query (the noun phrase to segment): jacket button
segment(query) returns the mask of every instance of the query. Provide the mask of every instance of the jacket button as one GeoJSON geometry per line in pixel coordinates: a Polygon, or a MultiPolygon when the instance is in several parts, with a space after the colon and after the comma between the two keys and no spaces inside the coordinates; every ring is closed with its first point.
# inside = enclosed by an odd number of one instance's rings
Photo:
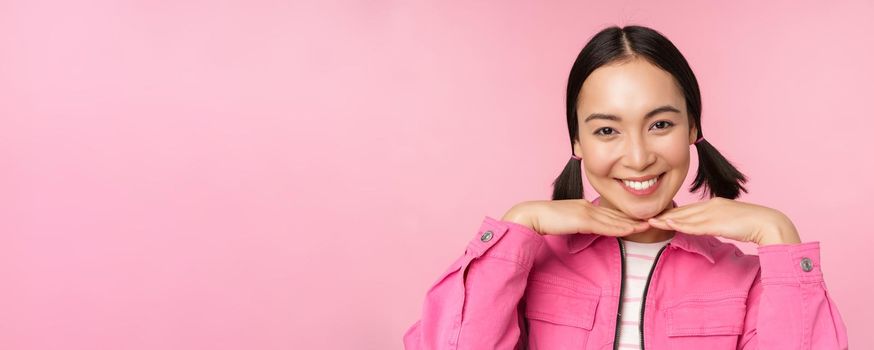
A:
{"type": "Polygon", "coordinates": [[[493,232],[491,230],[487,230],[489,231],[486,231],[482,234],[481,239],[482,242],[487,242],[491,240],[493,236],[493,232]]]}
{"type": "Polygon", "coordinates": [[[806,257],[804,257],[801,259],[801,263],[800,263],[803,270],[803,271],[807,272],[811,271],[813,267],[810,259],[806,257]]]}

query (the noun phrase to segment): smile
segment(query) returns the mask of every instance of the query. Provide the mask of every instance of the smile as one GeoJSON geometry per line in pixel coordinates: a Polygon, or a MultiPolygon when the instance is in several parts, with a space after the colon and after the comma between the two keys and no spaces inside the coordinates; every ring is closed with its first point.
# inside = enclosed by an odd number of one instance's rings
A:
{"type": "Polygon", "coordinates": [[[635,195],[641,196],[653,193],[659,186],[661,178],[664,174],[664,173],[658,175],[628,179],[616,179],[626,190],[635,195]]]}

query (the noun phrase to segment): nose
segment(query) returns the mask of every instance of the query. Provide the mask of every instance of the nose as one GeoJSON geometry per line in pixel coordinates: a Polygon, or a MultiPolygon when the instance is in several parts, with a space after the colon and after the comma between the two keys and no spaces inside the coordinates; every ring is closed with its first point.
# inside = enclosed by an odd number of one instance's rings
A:
{"type": "Polygon", "coordinates": [[[622,165],[635,171],[641,173],[656,160],[656,156],[651,147],[647,142],[645,137],[637,135],[626,138],[626,142],[624,142],[624,151],[622,165]]]}

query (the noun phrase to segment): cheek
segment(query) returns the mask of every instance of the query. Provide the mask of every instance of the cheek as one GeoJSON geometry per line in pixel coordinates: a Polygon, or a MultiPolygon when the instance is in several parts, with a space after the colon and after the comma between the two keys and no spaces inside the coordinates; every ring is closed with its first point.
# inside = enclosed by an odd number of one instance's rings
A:
{"type": "Polygon", "coordinates": [[[658,156],[672,168],[681,168],[688,165],[690,160],[691,148],[683,138],[676,137],[656,145],[653,150],[658,156]]]}
{"type": "Polygon", "coordinates": [[[691,152],[685,148],[678,148],[662,154],[663,158],[673,167],[680,168],[687,168],[690,162],[690,156],[691,152]]]}
{"type": "Polygon", "coordinates": [[[587,175],[596,176],[606,176],[610,174],[614,165],[616,160],[612,154],[616,151],[610,145],[596,142],[587,142],[584,139],[583,144],[583,150],[582,154],[584,170],[587,175]]]}
{"type": "Polygon", "coordinates": [[[690,164],[690,152],[686,151],[678,152],[662,156],[670,169],[670,172],[675,173],[670,178],[671,180],[666,184],[674,190],[678,189],[685,180],[688,175],[690,164]]]}
{"type": "Polygon", "coordinates": [[[614,162],[606,158],[601,155],[594,155],[583,159],[583,169],[587,176],[588,177],[601,177],[610,175],[612,167],[614,162]]]}

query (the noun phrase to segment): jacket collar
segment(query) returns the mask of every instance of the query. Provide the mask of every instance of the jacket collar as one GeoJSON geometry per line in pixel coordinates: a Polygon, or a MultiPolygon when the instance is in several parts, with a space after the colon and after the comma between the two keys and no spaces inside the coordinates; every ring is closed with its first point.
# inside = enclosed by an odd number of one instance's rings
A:
{"type": "MultiPolygon", "coordinates": [[[[707,236],[695,235],[676,231],[674,236],[670,243],[670,245],[692,253],[700,255],[707,259],[711,263],[715,263],[712,250],[712,246],[707,236]]],[[[588,247],[595,241],[601,238],[610,237],[608,236],[600,235],[589,233],[584,233],[580,234],[575,234],[571,235],[567,242],[567,246],[569,253],[574,254],[588,247]]],[[[600,205],[600,196],[592,201],[595,206],[600,205]]],[[[677,207],[676,202],[672,200],[672,207],[677,207]]]]}

